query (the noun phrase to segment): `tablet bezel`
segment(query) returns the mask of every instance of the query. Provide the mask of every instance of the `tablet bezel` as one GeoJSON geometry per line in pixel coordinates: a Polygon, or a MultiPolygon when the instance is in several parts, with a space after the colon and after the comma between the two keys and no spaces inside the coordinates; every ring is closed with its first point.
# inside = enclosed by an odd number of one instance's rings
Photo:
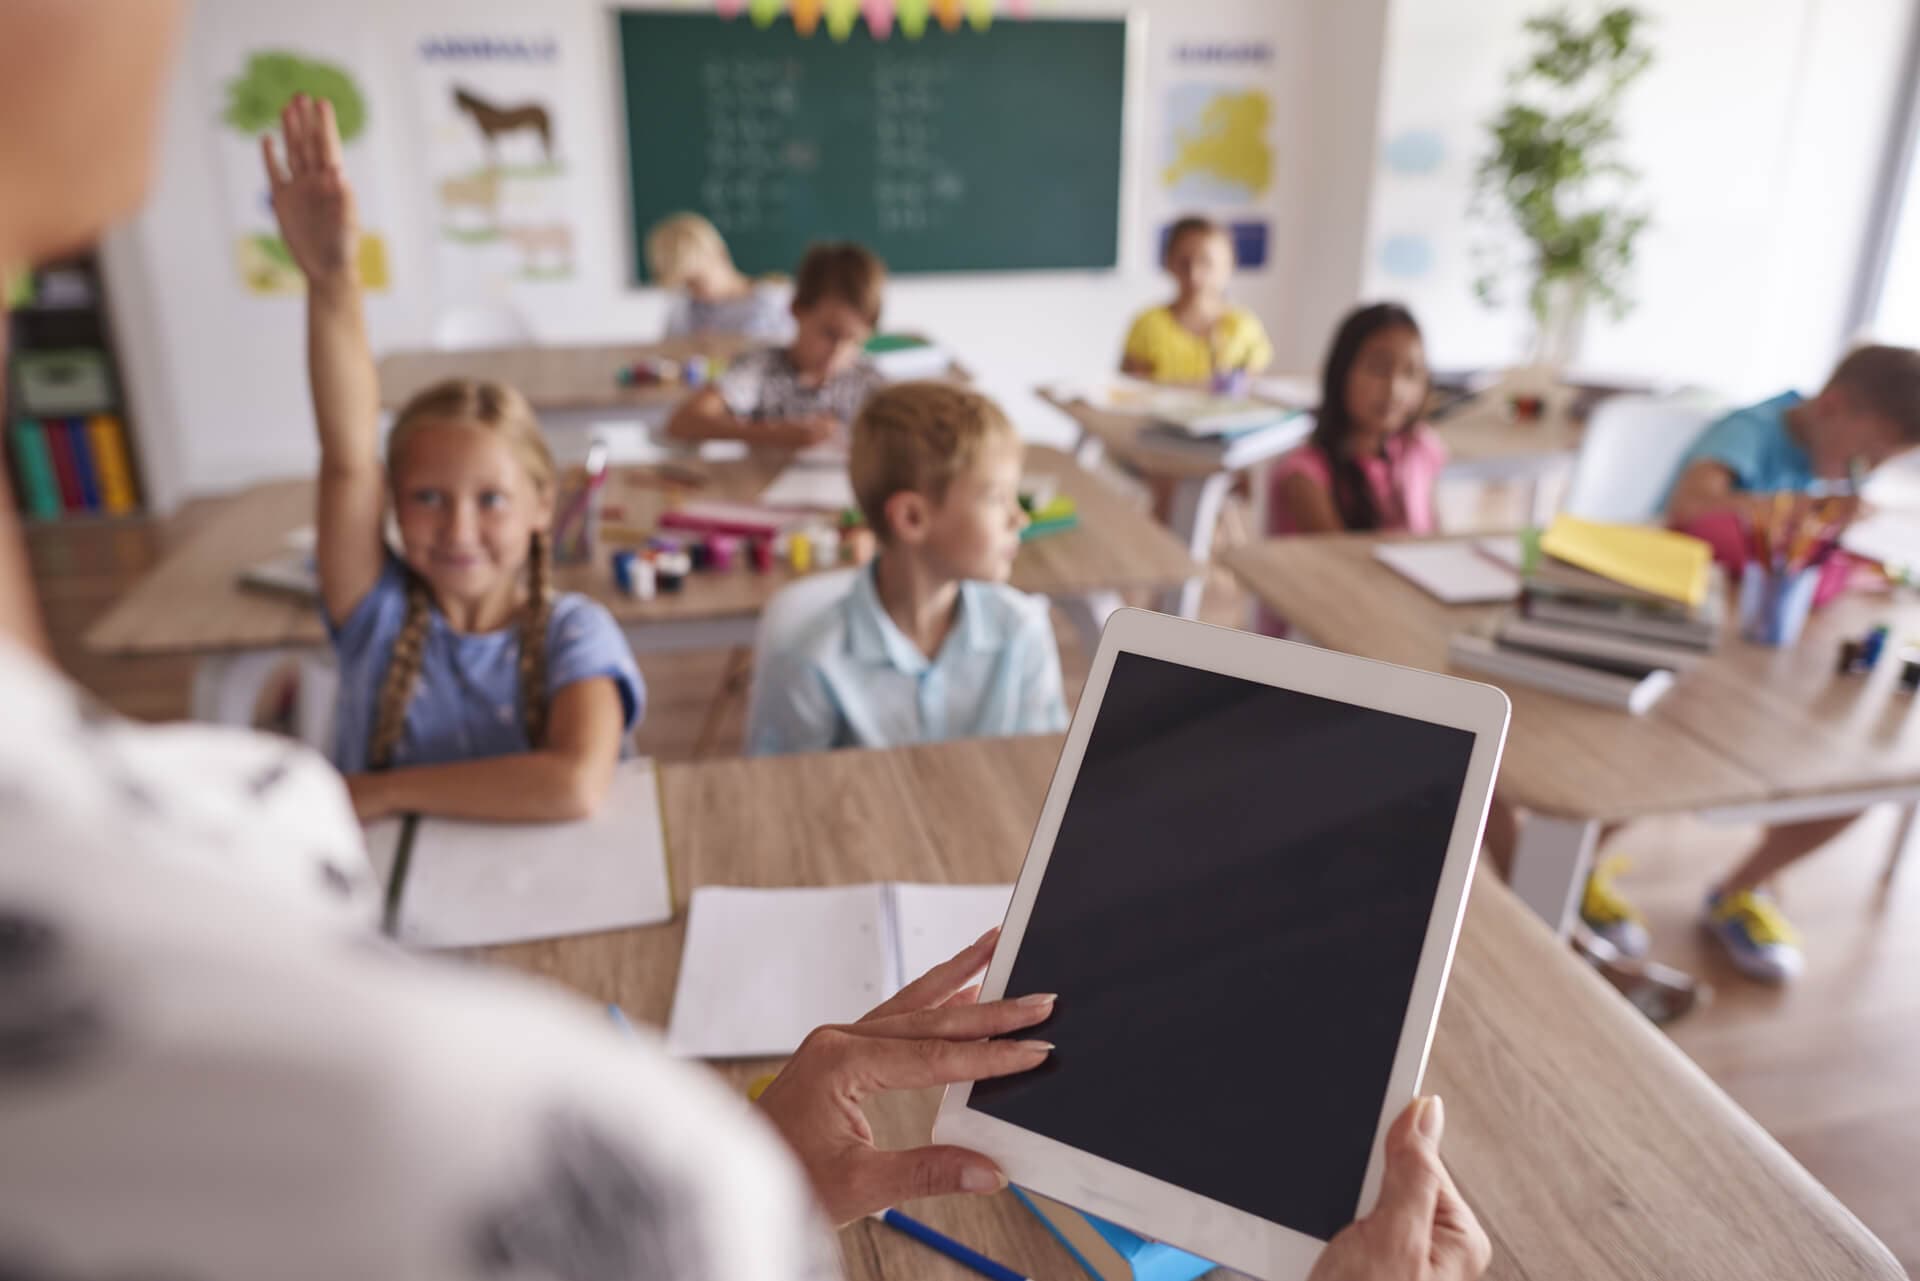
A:
{"type": "MultiPolygon", "coordinates": [[[[1495,687],[1136,609],[1113,614],[1104,630],[1033,835],[998,945],[983,979],[980,1000],[1000,999],[1018,952],[1119,653],[1131,653],[1471,732],[1475,738],[1403,1025],[1372,1139],[1369,1159],[1354,1217],[1364,1215],[1378,1199],[1385,1131],[1421,1085],[1511,713],[1507,696],[1495,687]]],[[[1304,1279],[1326,1244],[1313,1237],[970,1108],[970,1083],[947,1087],[935,1121],[935,1140],[971,1148],[995,1159],[1011,1181],[1239,1271],[1271,1281],[1304,1279]]]]}

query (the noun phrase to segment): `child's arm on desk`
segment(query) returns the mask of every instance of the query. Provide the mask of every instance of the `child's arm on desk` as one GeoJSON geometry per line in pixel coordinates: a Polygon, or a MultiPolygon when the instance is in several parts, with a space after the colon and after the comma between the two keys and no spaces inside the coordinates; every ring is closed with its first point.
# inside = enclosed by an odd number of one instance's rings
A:
{"type": "Polygon", "coordinates": [[[621,696],[612,678],[599,677],[566,685],[554,697],[548,715],[547,742],[532,752],[446,764],[405,767],[379,772],[348,775],[347,783],[359,818],[364,822],[395,814],[416,813],[476,821],[521,822],[567,821],[589,817],[604,799],[618,760],[624,727],[621,696]]]}
{"type": "MultiPolygon", "coordinates": [[[[1788,501],[1807,502],[1807,495],[1796,493],[1779,494],[1741,491],[1736,488],[1734,473],[1726,464],[1710,459],[1698,459],[1687,467],[1676,484],[1666,508],[1667,523],[1674,528],[1685,528],[1717,513],[1731,514],[1749,523],[1765,523],[1774,518],[1778,504],[1788,501]]],[[[1859,514],[1861,501],[1857,494],[1821,499],[1829,519],[1847,521],[1859,514]]]]}
{"type": "Polygon", "coordinates": [[[308,368],[322,455],[316,521],[316,562],[324,605],[330,618],[341,623],[378,580],[384,557],[382,527],[384,479],[378,444],[379,386],[366,330],[356,260],[359,237],[354,197],[343,168],[339,138],[331,104],[300,95],[287,106],[281,119],[288,153],[283,165],[270,135],[261,141],[275,212],[287,247],[307,279],[308,368]]]}
{"type": "Polygon", "coordinates": [[[681,403],[667,423],[669,437],[686,441],[729,439],[782,448],[801,449],[819,444],[830,438],[840,428],[836,420],[822,414],[806,418],[757,421],[744,419],[733,413],[720,393],[712,388],[704,388],[681,403]]]}

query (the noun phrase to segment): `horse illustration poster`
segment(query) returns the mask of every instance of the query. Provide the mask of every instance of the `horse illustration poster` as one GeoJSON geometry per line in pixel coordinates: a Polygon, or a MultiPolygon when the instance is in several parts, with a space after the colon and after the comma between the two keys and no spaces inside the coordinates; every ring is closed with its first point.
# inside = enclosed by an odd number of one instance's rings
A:
{"type": "Polygon", "coordinates": [[[575,199],[561,111],[565,73],[561,41],[551,34],[449,33],[422,38],[417,47],[418,84],[431,212],[436,222],[436,264],[442,303],[498,302],[521,285],[570,280],[575,274],[575,199]]]}
{"type": "Polygon", "coordinates": [[[323,35],[291,45],[227,29],[223,48],[214,54],[216,141],[237,271],[243,288],[258,295],[298,294],[305,284],[277,231],[260,154],[260,137],[277,131],[280,112],[296,94],[305,93],[331,102],[341,132],[346,168],[356,191],[363,234],[358,250],[361,275],[368,289],[388,289],[391,275],[380,190],[366,135],[384,125],[348,50],[323,35]]]}

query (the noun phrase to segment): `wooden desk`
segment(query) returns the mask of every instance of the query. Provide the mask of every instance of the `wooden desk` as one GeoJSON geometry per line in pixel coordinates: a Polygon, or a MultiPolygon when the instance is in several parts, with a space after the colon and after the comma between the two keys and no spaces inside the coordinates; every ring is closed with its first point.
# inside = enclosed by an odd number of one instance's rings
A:
{"type": "Polygon", "coordinates": [[[389,353],[377,362],[382,408],[396,410],[424,388],[453,377],[503,381],[519,389],[548,427],[589,426],[597,419],[669,410],[691,393],[682,383],[630,387],[620,385],[619,370],[640,358],[684,359],[694,356],[727,361],[757,343],[726,335],[699,335],[650,343],[516,347],[452,351],[403,349],[389,353]]]}
{"type": "MultiPolygon", "coordinates": [[[[1897,636],[1920,628],[1920,608],[1851,595],[1813,615],[1799,645],[1786,651],[1749,646],[1730,631],[1722,646],[1641,718],[1520,685],[1506,685],[1514,711],[1499,781],[1500,796],[1534,812],[1523,828],[1513,874],[1514,888],[1551,923],[1565,927],[1601,822],[1690,812],[1719,821],[1784,821],[1852,813],[1878,802],[1920,800],[1920,716],[1914,716],[1915,699],[1897,690],[1897,662],[1886,661],[1871,678],[1836,676],[1834,666],[1840,639],[1887,621],[1897,636]]],[[[1332,535],[1268,540],[1231,550],[1224,562],[1264,604],[1327,647],[1426,670],[1447,671],[1447,641],[1454,632],[1501,613],[1507,606],[1447,607],[1373,558],[1377,536],[1332,535]]]]}
{"type": "MultiPolygon", "coordinates": [[[[1475,885],[1425,1085],[1448,1101],[1447,1160],[1495,1244],[1491,1278],[1544,1281],[1799,1278],[1900,1278],[1899,1265],[1861,1224],[1630,1006],[1555,941],[1492,876],[1475,885]]],[[[677,976],[688,894],[698,884],[817,885],[896,879],[954,883],[1008,881],[1016,876],[1060,746],[1058,737],[966,742],[887,752],[846,752],[662,766],[659,772],[679,920],[659,927],[494,949],[491,958],[550,977],[663,1027],[677,976]]],[[[908,1211],[1028,1276],[1055,1281],[1082,1276],[1067,1255],[1007,1193],[985,1200],[954,1198],[911,1205],[908,1211]]],[[[847,1269],[854,1281],[896,1277],[964,1281],[972,1275],[886,1227],[861,1223],[841,1233],[847,1269]]],[[[938,1093],[900,1095],[870,1109],[885,1145],[925,1142],[938,1093]]],[[[1258,1065],[1227,1065],[1230,1089],[1259,1089],[1258,1065]]],[[[722,1072],[741,1086],[773,1064],[729,1063],[722,1072]]]]}
{"type": "MultiPolygon", "coordinates": [[[[1108,453],[1138,474],[1166,481],[1171,488],[1167,525],[1199,567],[1206,566],[1220,513],[1236,474],[1260,465],[1300,444],[1311,430],[1311,421],[1302,416],[1263,437],[1253,450],[1240,449],[1233,468],[1224,468],[1190,451],[1167,447],[1145,432],[1146,422],[1141,415],[1116,412],[1042,386],[1035,395],[1075,420],[1081,436],[1074,452],[1083,467],[1094,468],[1108,453]]],[[[1183,617],[1197,617],[1205,585],[1204,567],[1161,601],[1160,610],[1183,617]]]]}
{"type": "MultiPolygon", "coordinates": [[[[1137,473],[1169,482],[1173,488],[1168,524],[1197,563],[1207,563],[1221,509],[1237,472],[1256,469],[1301,443],[1311,431],[1311,418],[1296,420],[1297,431],[1275,431],[1262,447],[1239,456],[1233,469],[1223,469],[1191,452],[1162,446],[1143,430],[1146,420],[1138,414],[1118,413],[1042,386],[1035,394],[1075,420],[1082,433],[1076,453],[1083,465],[1093,466],[1108,452],[1137,473]]],[[[1533,423],[1516,423],[1507,410],[1504,397],[1490,392],[1471,399],[1435,425],[1450,454],[1446,474],[1451,479],[1516,482],[1527,485],[1526,507],[1536,523],[1544,524],[1551,514],[1544,505],[1546,479],[1570,465],[1578,450],[1579,428],[1563,411],[1533,423]]],[[[1197,612],[1205,578],[1197,576],[1163,604],[1164,611],[1192,618],[1197,612]]]]}
{"type": "MultiPolygon", "coordinates": [[[[192,696],[195,718],[231,723],[249,721],[261,683],[287,654],[325,650],[325,634],[316,605],[239,587],[240,572],[276,553],[288,531],[314,519],[311,481],[265,483],[243,492],[114,606],[86,634],[85,645],[97,653],[125,655],[190,654],[201,658],[192,696]]],[[[1013,585],[1056,599],[1091,640],[1123,589],[1166,589],[1185,580],[1196,568],[1166,531],[1058,450],[1037,447],[1027,450],[1027,470],[1052,475],[1079,507],[1080,527],[1024,544],[1013,569],[1013,585]]],[[[637,653],[750,645],[759,613],[771,596],[795,577],[785,566],[760,575],[745,568],[693,576],[683,591],[640,602],[616,592],[603,558],[599,565],[558,568],[557,588],[593,595],[622,623],[637,653]]],[[[730,462],[682,461],[674,467],[706,478],[687,496],[747,501],[758,495],[789,460],[788,453],[771,451],[730,462]]],[[[642,480],[660,474],[650,467],[616,471],[605,502],[621,511],[621,523],[649,530],[674,495],[642,480]]]]}

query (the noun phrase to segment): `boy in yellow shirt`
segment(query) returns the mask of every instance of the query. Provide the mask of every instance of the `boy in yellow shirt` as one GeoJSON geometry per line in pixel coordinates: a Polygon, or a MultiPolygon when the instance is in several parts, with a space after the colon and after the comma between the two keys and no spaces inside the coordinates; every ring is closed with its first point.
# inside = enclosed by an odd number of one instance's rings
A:
{"type": "Polygon", "coordinates": [[[1232,241],[1224,227],[1204,217],[1190,216],[1177,220],[1168,231],[1161,263],[1179,290],[1172,303],[1151,309],[1137,317],[1126,338],[1121,368],[1124,373],[1162,383],[1207,385],[1223,375],[1260,373],[1271,361],[1272,348],[1260,320],[1249,311],[1231,304],[1225,294],[1235,264],[1232,241]]]}

